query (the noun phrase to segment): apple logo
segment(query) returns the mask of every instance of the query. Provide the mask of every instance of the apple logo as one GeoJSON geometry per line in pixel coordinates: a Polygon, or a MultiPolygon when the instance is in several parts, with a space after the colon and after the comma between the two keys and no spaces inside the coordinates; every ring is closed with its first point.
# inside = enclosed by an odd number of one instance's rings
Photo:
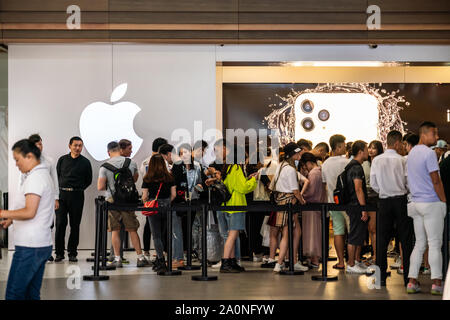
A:
{"type": "Polygon", "coordinates": [[[133,146],[133,153],[136,154],[142,145],[143,139],[138,136],[134,130],[133,126],[134,118],[141,110],[136,104],[127,101],[114,104],[124,96],[127,90],[127,82],[116,87],[113,91],[110,98],[112,105],[102,102],[95,102],[88,105],[83,111],[80,118],[80,131],[81,137],[84,141],[84,145],[91,156],[98,161],[103,161],[109,158],[107,151],[107,144],[112,141],[118,141],[121,139],[127,139],[131,141],[133,146]]]}

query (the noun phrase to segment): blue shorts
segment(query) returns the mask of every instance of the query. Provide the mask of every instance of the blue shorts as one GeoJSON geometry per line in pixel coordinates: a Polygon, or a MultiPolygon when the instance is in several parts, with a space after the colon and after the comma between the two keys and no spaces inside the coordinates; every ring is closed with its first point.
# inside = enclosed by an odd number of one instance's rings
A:
{"type": "MultiPolygon", "coordinates": [[[[245,212],[239,212],[231,213],[220,211],[222,212],[218,212],[218,215],[220,215],[225,219],[227,227],[227,230],[237,230],[242,231],[240,230],[245,230],[245,212]]],[[[218,217],[219,219],[222,217],[218,217]]]]}

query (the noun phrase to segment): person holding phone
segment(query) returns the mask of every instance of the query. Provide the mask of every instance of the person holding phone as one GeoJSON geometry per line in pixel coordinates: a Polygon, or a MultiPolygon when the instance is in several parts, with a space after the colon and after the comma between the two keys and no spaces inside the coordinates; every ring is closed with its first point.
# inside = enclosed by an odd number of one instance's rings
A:
{"type": "Polygon", "coordinates": [[[40,291],[46,263],[52,252],[52,240],[51,229],[55,207],[55,198],[53,182],[48,169],[40,160],[41,153],[37,146],[31,140],[25,139],[17,142],[12,146],[13,155],[16,165],[22,174],[19,185],[20,191],[13,205],[14,210],[0,210],[1,226],[6,229],[14,222],[14,237],[15,249],[9,273],[5,297],[6,300],[40,300],[40,291]]]}

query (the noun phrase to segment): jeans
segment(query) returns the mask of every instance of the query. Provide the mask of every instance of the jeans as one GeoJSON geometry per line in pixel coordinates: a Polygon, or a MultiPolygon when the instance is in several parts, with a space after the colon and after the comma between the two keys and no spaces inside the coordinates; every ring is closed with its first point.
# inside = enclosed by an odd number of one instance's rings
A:
{"type": "Polygon", "coordinates": [[[172,259],[177,260],[184,260],[183,242],[182,221],[182,217],[177,215],[175,211],[172,211],[172,259]]]}
{"type": "Polygon", "coordinates": [[[9,273],[5,297],[6,300],[40,300],[40,291],[46,263],[52,252],[52,246],[33,248],[20,246],[16,246],[15,251],[9,273]]]}
{"type": "Polygon", "coordinates": [[[392,236],[394,225],[396,225],[399,240],[403,251],[404,283],[406,287],[408,280],[408,274],[410,267],[410,258],[413,247],[414,229],[412,219],[407,214],[407,196],[401,197],[392,197],[379,200],[378,210],[379,221],[375,222],[377,223],[380,237],[377,239],[378,245],[376,252],[377,255],[376,260],[377,264],[380,268],[382,281],[386,279],[387,259],[387,248],[392,236]]]}
{"type": "MultiPolygon", "coordinates": [[[[225,243],[228,237],[228,235],[229,227],[228,222],[225,216],[226,212],[221,211],[217,211],[217,215],[218,221],[219,231],[225,243]]],[[[240,246],[240,239],[238,236],[235,243],[235,258],[239,261],[241,257],[240,246]]]]}
{"type": "Polygon", "coordinates": [[[431,279],[442,279],[442,266],[443,260],[441,251],[443,240],[444,221],[446,212],[446,204],[443,202],[432,202],[428,203],[410,202],[408,205],[408,215],[414,219],[414,228],[416,240],[415,245],[410,260],[409,278],[417,279],[422,261],[423,256],[428,244],[429,250],[428,258],[431,270],[431,279]]]}
{"type": "MultiPolygon", "coordinates": [[[[167,211],[161,211],[156,214],[148,217],[147,219],[150,225],[151,232],[153,236],[154,244],[157,255],[159,259],[163,258],[164,247],[162,238],[163,234],[163,225],[166,220],[165,217],[167,215],[167,211]]],[[[158,202],[159,209],[160,208],[168,207],[170,204],[170,199],[160,199],[158,202]]]]}

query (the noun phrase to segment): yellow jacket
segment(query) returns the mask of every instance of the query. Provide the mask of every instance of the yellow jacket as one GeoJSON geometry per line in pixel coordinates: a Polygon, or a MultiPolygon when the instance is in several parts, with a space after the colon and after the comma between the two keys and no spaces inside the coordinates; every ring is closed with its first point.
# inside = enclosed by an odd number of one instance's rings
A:
{"type": "MultiPolygon", "coordinates": [[[[231,206],[236,206],[247,205],[245,194],[249,193],[255,190],[257,185],[257,182],[255,178],[247,179],[244,174],[239,165],[233,165],[231,169],[232,170],[228,169],[228,173],[224,181],[225,186],[227,187],[229,191],[232,195],[229,201],[224,205],[231,206]]],[[[231,214],[237,212],[246,212],[244,211],[225,211],[231,214]]]]}

